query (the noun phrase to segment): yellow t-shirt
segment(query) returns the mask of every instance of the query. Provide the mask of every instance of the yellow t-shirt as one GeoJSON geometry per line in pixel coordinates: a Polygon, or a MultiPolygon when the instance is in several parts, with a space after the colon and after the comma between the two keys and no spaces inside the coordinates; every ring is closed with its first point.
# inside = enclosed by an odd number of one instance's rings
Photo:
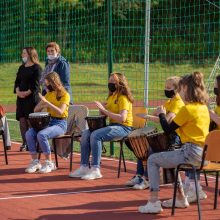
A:
{"type": "MultiPolygon", "coordinates": [[[[216,106],[215,110],[214,111],[219,117],[220,115],[220,106],[216,106]]],[[[217,130],[220,130],[220,125],[217,125],[217,130]]]]}
{"type": "Polygon", "coordinates": [[[202,147],[204,146],[205,140],[206,137],[209,132],[209,128],[210,120],[209,112],[207,106],[199,103],[189,103],[182,107],[179,112],[176,116],[173,121],[178,125],[181,126],[177,129],[179,130],[179,135],[182,143],[190,142],[198,145],[202,147]]]}
{"type": "MultiPolygon", "coordinates": [[[[167,113],[171,112],[177,114],[184,105],[185,105],[181,98],[179,94],[177,93],[174,97],[165,102],[164,106],[166,110],[167,113]]],[[[180,136],[179,131],[179,129],[176,129],[176,133],[180,136]]]]}
{"type": "Polygon", "coordinates": [[[56,92],[54,91],[50,92],[47,92],[47,95],[46,93],[45,97],[49,102],[58,107],[62,104],[66,104],[67,106],[65,110],[62,115],[57,114],[56,112],[49,108],[47,108],[48,113],[50,113],[51,117],[66,118],[68,117],[68,110],[69,106],[70,98],[69,94],[67,92],[62,96],[60,100],[57,100],[56,97],[56,92]]]}
{"type": "Polygon", "coordinates": [[[181,98],[179,94],[177,93],[174,97],[165,102],[164,105],[165,108],[167,113],[171,112],[177,114],[181,108],[185,105],[181,98]]]}
{"type": "MultiPolygon", "coordinates": [[[[132,126],[133,124],[132,108],[132,104],[125,95],[119,95],[121,96],[115,95],[111,95],[107,100],[106,109],[116,114],[118,114],[123,110],[127,110],[127,117],[125,122],[120,124],[122,124],[128,126],[132,126]]],[[[118,123],[118,122],[110,118],[110,123],[118,123]]]]}

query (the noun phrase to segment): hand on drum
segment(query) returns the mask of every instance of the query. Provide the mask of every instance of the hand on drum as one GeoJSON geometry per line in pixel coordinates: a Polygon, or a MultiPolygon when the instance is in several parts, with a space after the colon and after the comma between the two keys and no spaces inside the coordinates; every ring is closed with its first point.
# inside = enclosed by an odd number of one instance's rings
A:
{"type": "Polygon", "coordinates": [[[158,107],[157,108],[156,112],[158,116],[160,116],[158,115],[162,113],[166,115],[166,110],[164,106],[162,105],[158,107]]]}
{"type": "Polygon", "coordinates": [[[106,110],[105,107],[100,103],[102,102],[96,101],[95,102],[95,103],[97,107],[100,111],[101,112],[105,114],[106,110]]]}

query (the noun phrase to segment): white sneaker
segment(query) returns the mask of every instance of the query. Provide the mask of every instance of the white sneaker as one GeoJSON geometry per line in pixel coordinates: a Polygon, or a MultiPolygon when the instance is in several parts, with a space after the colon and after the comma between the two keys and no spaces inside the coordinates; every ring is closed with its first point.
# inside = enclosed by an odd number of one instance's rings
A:
{"type": "Polygon", "coordinates": [[[33,173],[41,169],[42,166],[41,165],[39,160],[37,159],[33,159],[35,160],[32,160],[28,167],[25,169],[25,172],[29,173],[33,173]]]}
{"type": "Polygon", "coordinates": [[[39,171],[39,173],[48,173],[52,171],[56,170],[56,166],[55,165],[52,161],[46,160],[45,163],[39,171]]]}
{"type": "Polygon", "coordinates": [[[79,168],[73,172],[71,172],[69,173],[69,177],[75,178],[84,176],[85,175],[89,172],[89,167],[80,166],[80,168],[79,168]]]}
{"type": "Polygon", "coordinates": [[[88,180],[92,180],[102,178],[102,175],[99,168],[91,168],[88,173],[81,177],[81,179],[88,180]]]}
{"type": "MultiPolygon", "coordinates": [[[[176,198],[175,205],[176,208],[185,208],[189,207],[189,203],[187,199],[187,197],[185,197],[181,200],[180,200],[176,198]]],[[[162,206],[168,208],[172,208],[173,200],[174,199],[168,199],[170,200],[166,200],[162,202],[162,206]]]]}
{"type": "Polygon", "coordinates": [[[141,182],[137,184],[136,183],[133,187],[133,189],[141,190],[149,188],[149,183],[146,179],[142,177],[141,180],[141,182]]]}
{"type": "Polygon", "coordinates": [[[135,175],[134,177],[125,183],[126,186],[133,187],[135,185],[140,183],[142,179],[143,178],[139,175],[135,175]]]}
{"type": "Polygon", "coordinates": [[[139,210],[140,213],[155,213],[153,214],[161,213],[163,210],[161,205],[161,201],[157,201],[153,203],[148,201],[148,203],[147,204],[143,206],[139,206],[138,210],[139,210]]]}
{"type": "MultiPolygon", "coordinates": [[[[194,189],[190,188],[186,193],[187,199],[189,203],[192,203],[197,202],[196,191],[194,189]]],[[[202,200],[206,199],[207,197],[206,193],[202,190],[202,186],[199,190],[199,199],[202,200]]]]}

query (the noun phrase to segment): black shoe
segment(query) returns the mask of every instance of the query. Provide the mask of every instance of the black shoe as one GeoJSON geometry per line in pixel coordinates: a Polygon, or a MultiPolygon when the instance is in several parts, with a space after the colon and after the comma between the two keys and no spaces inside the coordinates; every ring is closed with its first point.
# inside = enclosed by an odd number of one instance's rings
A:
{"type": "Polygon", "coordinates": [[[6,150],[11,150],[11,146],[6,146],[6,150]]]}
{"type": "Polygon", "coordinates": [[[22,144],[20,147],[20,152],[27,151],[28,149],[27,145],[26,144],[22,144]]]}

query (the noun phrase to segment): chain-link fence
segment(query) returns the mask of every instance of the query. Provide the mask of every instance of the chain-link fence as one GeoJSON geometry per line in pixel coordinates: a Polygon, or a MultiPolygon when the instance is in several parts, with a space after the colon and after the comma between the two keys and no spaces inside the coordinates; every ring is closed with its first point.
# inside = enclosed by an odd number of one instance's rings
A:
{"type": "Polygon", "coordinates": [[[0,0],[0,91],[1,103],[14,105],[16,98],[13,94],[13,85],[20,60],[21,49],[25,46],[32,46],[36,48],[43,66],[46,55],[45,47],[48,42],[55,41],[61,46],[62,55],[71,62],[71,84],[75,103],[91,103],[95,100],[103,101],[106,97],[108,75],[113,71],[119,71],[124,72],[128,79],[135,97],[135,105],[147,104],[148,107],[154,107],[160,104],[164,98],[164,82],[166,77],[174,75],[182,75],[197,70],[203,72],[208,79],[219,53],[220,39],[219,35],[220,25],[220,0],[209,0],[108,0],[10,0],[0,0]]]}

